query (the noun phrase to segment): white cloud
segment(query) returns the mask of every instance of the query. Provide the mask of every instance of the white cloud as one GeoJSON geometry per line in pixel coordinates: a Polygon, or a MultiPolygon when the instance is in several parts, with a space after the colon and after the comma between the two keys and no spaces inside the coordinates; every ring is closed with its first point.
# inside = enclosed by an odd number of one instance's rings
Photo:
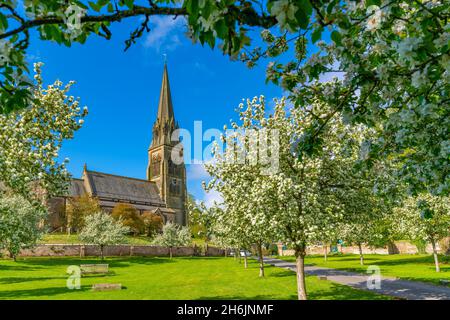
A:
{"type": "Polygon", "coordinates": [[[186,24],[186,20],[182,17],[178,17],[175,19],[170,16],[159,17],[161,16],[153,16],[150,20],[150,31],[146,37],[143,46],[147,48],[152,48],[158,52],[163,51],[171,51],[182,44],[178,33],[186,24]]]}
{"type": "Polygon", "coordinates": [[[207,173],[203,164],[190,164],[187,169],[187,178],[190,180],[205,180],[210,178],[210,175],[207,173]]]}
{"type": "Polygon", "coordinates": [[[215,203],[219,204],[223,202],[223,199],[221,195],[216,191],[212,190],[208,192],[205,192],[203,199],[204,204],[209,208],[210,207],[214,205],[214,203],[215,203]]]}

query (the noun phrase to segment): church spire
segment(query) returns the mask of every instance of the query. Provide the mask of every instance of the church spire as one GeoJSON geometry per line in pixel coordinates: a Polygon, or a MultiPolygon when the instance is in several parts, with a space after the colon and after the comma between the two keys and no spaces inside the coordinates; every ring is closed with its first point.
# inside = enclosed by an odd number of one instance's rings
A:
{"type": "Polygon", "coordinates": [[[161,87],[158,108],[157,118],[153,127],[153,133],[152,142],[151,146],[155,146],[163,144],[171,144],[171,135],[176,126],[175,121],[172,101],[167,67],[167,63],[165,61],[164,67],[161,87]]]}
{"type": "Polygon", "coordinates": [[[168,74],[167,67],[167,63],[165,63],[164,66],[163,76],[162,81],[159,101],[158,110],[158,119],[163,123],[168,120],[174,120],[173,106],[172,103],[170,87],[168,74]]]}

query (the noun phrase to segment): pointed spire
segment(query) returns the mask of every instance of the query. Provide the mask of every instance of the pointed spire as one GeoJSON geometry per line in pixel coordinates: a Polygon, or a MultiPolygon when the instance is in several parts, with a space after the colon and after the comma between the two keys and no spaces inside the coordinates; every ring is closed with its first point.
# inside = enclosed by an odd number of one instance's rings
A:
{"type": "Polygon", "coordinates": [[[88,164],[84,163],[83,172],[87,172],[87,165],[88,164]]]}
{"type": "Polygon", "coordinates": [[[164,68],[160,96],[158,108],[158,119],[162,124],[169,120],[169,121],[174,119],[173,107],[172,103],[170,87],[168,73],[167,68],[167,64],[165,61],[164,68]]]}

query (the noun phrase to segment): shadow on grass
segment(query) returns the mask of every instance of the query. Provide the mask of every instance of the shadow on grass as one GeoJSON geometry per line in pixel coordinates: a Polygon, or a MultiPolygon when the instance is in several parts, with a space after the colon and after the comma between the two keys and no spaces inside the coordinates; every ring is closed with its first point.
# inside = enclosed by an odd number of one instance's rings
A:
{"type": "MultiPolygon", "coordinates": [[[[72,292],[76,293],[90,291],[91,286],[83,286],[78,290],[69,290],[68,288],[64,287],[39,288],[33,289],[22,290],[0,291],[0,299],[23,299],[39,297],[52,296],[60,294],[66,294],[72,292]]],[[[68,298],[70,299],[70,295],[68,298]]]]}
{"type": "MultiPolygon", "coordinates": [[[[64,266],[86,264],[109,264],[110,268],[119,268],[128,267],[132,264],[138,264],[153,265],[165,263],[171,263],[176,262],[169,258],[163,257],[136,257],[108,258],[104,260],[93,258],[55,257],[32,257],[28,258],[22,258],[18,260],[18,267],[11,265],[5,267],[11,270],[21,271],[20,267],[27,268],[30,270],[37,266],[41,269],[48,266],[64,266]],[[23,267],[24,264],[28,266],[34,266],[32,267],[23,267]]],[[[0,270],[4,266],[0,265],[0,270]]]]}
{"type": "MultiPolygon", "coordinates": [[[[197,300],[280,300],[279,296],[269,295],[265,295],[245,296],[225,295],[222,295],[218,296],[204,296],[194,299],[197,300]]],[[[285,299],[288,300],[293,300],[297,298],[297,296],[295,295],[290,295],[285,299]]]]}
{"type": "Polygon", "coordinates": [[[13,284],[26,282],[39,281],[43,281],[59,279],[66,279],[66,277],[58,277],[54,276],[56,277],[8,277],[0,278],[0,284],[5,284],[5,285],[9,284],[13,284]]]}
{"type": "Polygon", "coordinates": [[[330,289],[324,290],[316,290],[308,294],[308,298],[312,300],[319,300],[317,299],[326,300],[385,300],[389,298],[386,296],[374,294],[363,290],[354,289],[346,286],[333,283],[330,284],[330,289]]]}

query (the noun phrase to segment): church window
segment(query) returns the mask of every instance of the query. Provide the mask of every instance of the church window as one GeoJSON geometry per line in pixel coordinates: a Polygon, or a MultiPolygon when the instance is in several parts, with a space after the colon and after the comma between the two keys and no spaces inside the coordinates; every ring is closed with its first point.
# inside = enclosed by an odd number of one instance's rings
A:
{"type": "Polygon", "coordinates": [[[151,172],[153,177],[158,176],[160,175],[161,165],[161,158],[159,154],[154,154],[152,155],[151,168],[151,172]]]}
{"type": "Polygon", "coordinates": [[[171,179],[170,182],[169,189],[169,193],[173,195],[180,195],[181,193],[181,184],[179,180],[177,179],[171,179]]]}
{"type": "Polygon", "coordinates": [[[168,161],[169,171],[169,175],[176,176],[181,176],[181,166],[177,165],[170,160],[168,161]]]}

